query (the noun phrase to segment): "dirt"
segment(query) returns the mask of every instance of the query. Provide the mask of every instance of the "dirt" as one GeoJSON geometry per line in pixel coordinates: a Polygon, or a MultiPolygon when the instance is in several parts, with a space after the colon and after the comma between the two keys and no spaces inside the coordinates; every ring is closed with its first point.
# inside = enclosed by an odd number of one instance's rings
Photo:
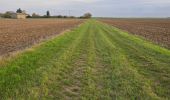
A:
{"type": "Polygon", "coordinates": [[[65,30],[70,29],[77,26],[81,23],[83,22],[83,20],[77,19],[30,19],[24,20],[6,19],[1,19],[0,22],[0,56],[3,55],[5,55],[15,51],[23,49],[41,41],[42,40],[46,39],[51,36],[56,35],[60,33],[65,30]]]}
{"type": "Polygon", "coordinates": [[[129,32],[130,33],[144,37],[149,40],[155,43],[170,49],[170,19],[101,19],[102,22],[112,25],[116,27],[124,30],[129,32]]]}

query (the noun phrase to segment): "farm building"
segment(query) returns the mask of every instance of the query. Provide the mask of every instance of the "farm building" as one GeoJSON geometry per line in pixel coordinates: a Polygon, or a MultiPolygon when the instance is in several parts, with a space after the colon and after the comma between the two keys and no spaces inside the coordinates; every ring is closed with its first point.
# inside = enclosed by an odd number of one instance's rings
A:
{"type": "Polygon", "coordinates": [[[12,13],[11,16],[11,18],[18,19],[26,19],[27,14],[23,13],[12,13]]]}

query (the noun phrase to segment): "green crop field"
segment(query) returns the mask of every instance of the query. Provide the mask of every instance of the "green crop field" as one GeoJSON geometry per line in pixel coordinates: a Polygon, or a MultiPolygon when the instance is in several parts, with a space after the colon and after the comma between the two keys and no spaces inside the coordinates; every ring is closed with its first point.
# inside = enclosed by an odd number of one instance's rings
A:
{"type": "Polygon", "coordinates": [[[95,20],[89,20],[78,27],[62,34],[53,39],[49,40],[31,48],[8,59],[1,59],[0,64],[0,100],[12,99],[16,100],[25,99],[32,100],[51,99],[58,100],[62,99],[67,100],[112,100],[116,99],[121,100],[157,100],[170,99],[170,50],[158,46],[139,37],[129,34],[118,29],[95,20]]]}

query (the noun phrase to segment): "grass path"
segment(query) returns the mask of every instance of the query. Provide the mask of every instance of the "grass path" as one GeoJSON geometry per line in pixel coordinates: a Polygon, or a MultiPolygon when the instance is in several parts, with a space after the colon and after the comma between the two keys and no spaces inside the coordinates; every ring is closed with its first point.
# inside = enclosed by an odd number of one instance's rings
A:
{"type": "Polygon", "coordinates": [[[111,100],[116,99],[120,100],[129,99],[143,99],[148,100],[152,99],[155,100],[170,99],[170,51],[166,49],[162,48],[137,37],[121,31],[113,27],[94,20],[89,20],[80,26],[80,27],[73,30],[41,44],[40,46],[34,47],[18,55],[3,63],[0,62],[0,99],[30,99],[28,100],[37,99],[47,99],[82,100],[111,100]]]}

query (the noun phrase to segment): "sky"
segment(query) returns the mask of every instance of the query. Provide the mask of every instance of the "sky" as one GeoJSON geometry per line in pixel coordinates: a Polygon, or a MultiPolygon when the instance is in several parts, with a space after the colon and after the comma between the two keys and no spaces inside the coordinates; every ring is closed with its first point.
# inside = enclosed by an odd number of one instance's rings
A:
{"type": "Polygon", "coordinates": [[[80,16],[87,12],[91,12],[94,17],[170,17],[170,0],[0,0],[0,12],[11,11],[16,11],[16,9],[21,8],[22,10],[26,10],[27,13],[31,14],[35,12],[41,15],[45,15],[47,10],[49,10],[52,16],[53,15],[67,15],[80,16]]]}

